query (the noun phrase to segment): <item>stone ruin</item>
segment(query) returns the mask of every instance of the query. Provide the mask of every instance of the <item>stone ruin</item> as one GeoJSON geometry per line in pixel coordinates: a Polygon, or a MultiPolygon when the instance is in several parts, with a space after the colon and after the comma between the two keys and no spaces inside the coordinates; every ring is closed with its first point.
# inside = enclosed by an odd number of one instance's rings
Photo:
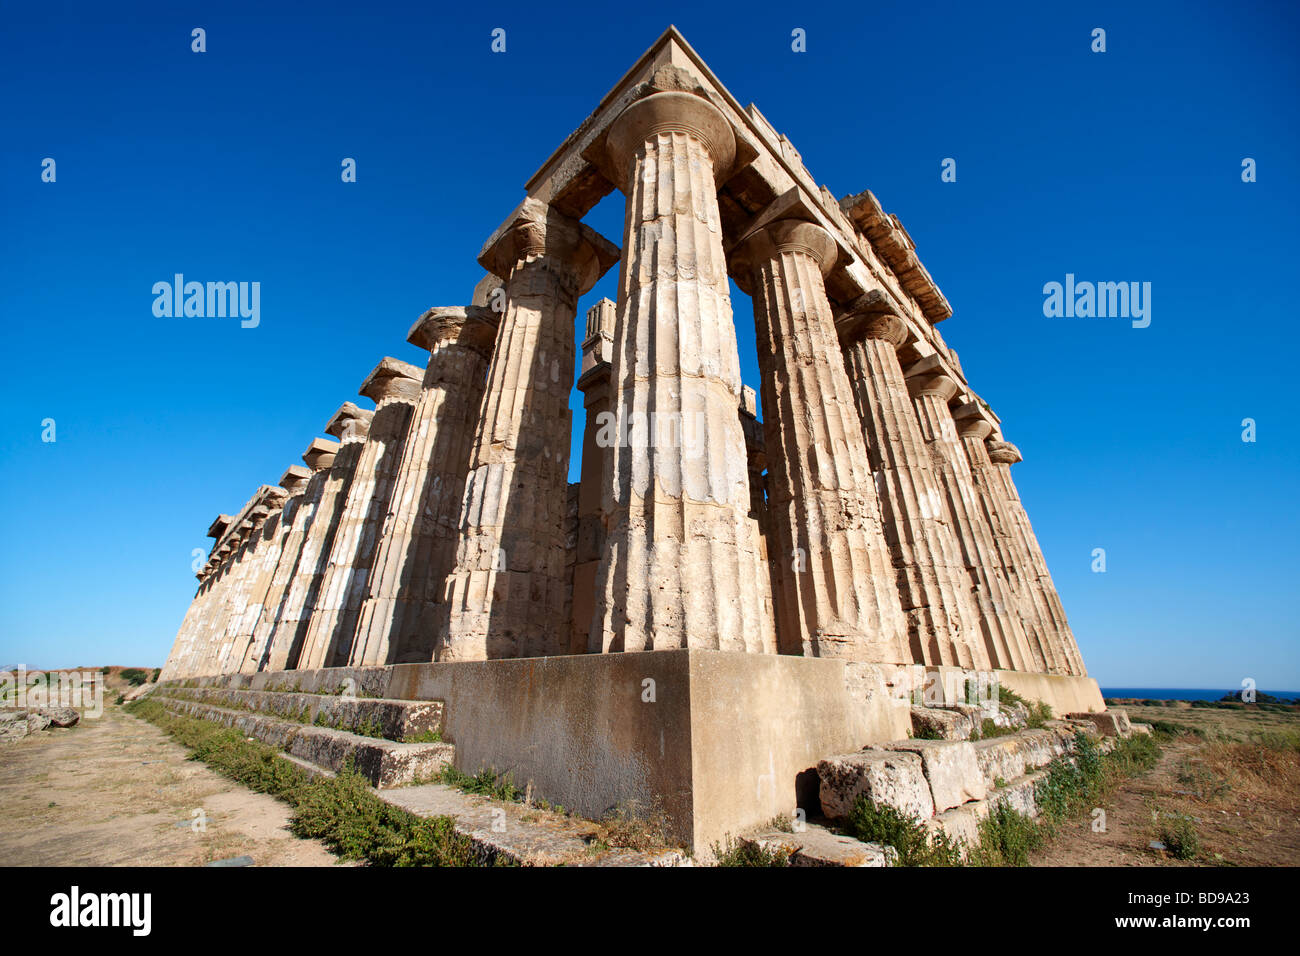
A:
{"type": "Polygon", "coordinates": [[[344,682],[382,700],[438,702],[445,758],[471,773],[483,765],[515,772],[555,801],[593,815],[625,801],[661,801],[689,846],[787,812],[801,799],[796,779],[826,757],[909,735],[912,705],[959,707],[972,683],[1007,687],[1062,712],[1103,712],[1011,474],[1021,457],[937,330],[952,312],[901,223],[868,190],[837,201],[754,106],[743,107],[671,27],[527,183],[525,199],[488,238],[477,261],[487,272],[467,305],[429,308],[407,336],[430,355],[425,369],[384,357],[359,388],[373,410],[345,401],[278,485],[261,486],[236,515],[219,515],[207,532],[216,540],[161,677],[164,689],[330,695],[344,682]],[[753,298],[760,391],[743,386],[727,278],[753,298]],[[581,222],[583,215],[615,188],[627,201],[622,249],[581,222]],[[617,263],[618,301],[600,300],[587,311],[580,356],[574,346],[578,300],[617,263]],[[576,377],[586,410],[579,482],[569,484],[570,398],[576,377]]]}

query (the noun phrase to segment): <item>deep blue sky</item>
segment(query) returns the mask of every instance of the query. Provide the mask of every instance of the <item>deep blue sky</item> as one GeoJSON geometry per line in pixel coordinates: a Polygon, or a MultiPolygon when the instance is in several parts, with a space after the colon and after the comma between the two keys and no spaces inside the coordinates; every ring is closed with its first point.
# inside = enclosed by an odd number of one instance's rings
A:
{"type": "MultiPolygon", "coordinates": [[[[309,4],[275,15],[266,3],[9,4],[0,17],[0,304],[4,314],[0,665],[162,664],[195,587],[190,558],[216,513],[236,511],[260,483],[274,483],[383,354],[422,362],[404,333],[425,307],[468,302],[481,243],[522,197],[523,183],[672,21],[743,104],[754,101],[837,197],[869,188],[901,219],[956,313],[940,329],[1026,459],[1014,472],[1091,672],[1103,685],[1300,687],[1296,616],[1298,463],[1296,410],[1297,16],[1292,4],[852,4],[841,7],[747,4],[562,5],[309,4]],[[234,319],[154,318],[150,286],[179,272],[198,280],[261,281],[261,327],[242,330],[234,319]],[[1070,272],[1082,279],[1152,282],[1152,322],[1044,318],[1042,286],[1070,272]],[[340,182],[342,157],[357,158],[358,183],[340,182]],[[190,29],[206,28],[208,53],[191,53],[190,29]],[[507,53],[489,52],[492,28],[507,29],[507,53]],[[1092,28],[1107,29],[1107,53],[1090,52],[1092,28]],[[1241,182],[1242,158],[1258,161],[1258,183],[1241,182]],[[958,182],[940,182],[943,158],[957,159],[958,182]],[[43,158],[57,160],[57,183],[40,182],[43,158]],[[1244,417],[1257,419],[1258,442],[1240,441],[1244,417]],[[807,30],[807,53],[790,51],[793,28],[807,30]],[[1107,573],[1089,571],[1096,547],[1107,549],[1107,573]],[[41,442],[42,419],[56,419],[57,442],[41,442]]],[[[745,380],[757,383],[750,301],[735,293],[745,380]]],[[[612,194],[587,219],[612,240],[621,241],[622,196],[612,194]]],[[[581,305],[615,291],[612,271],[581,305]]]]}

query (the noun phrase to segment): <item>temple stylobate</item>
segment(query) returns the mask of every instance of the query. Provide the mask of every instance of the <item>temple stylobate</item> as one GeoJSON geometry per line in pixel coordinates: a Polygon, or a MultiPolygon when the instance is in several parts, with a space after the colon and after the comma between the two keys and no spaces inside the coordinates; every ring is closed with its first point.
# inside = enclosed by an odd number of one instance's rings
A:
{"type": "Polygon", "coordinates": [[[428,309],[407,337],[429,353],[425,369],[384,357],[360,386],[373,411],[346,401],[297,464],[208,529],[215,542],[163,673],[164,681],[227,674],[690,649],[1085,679],[1085,667],[1010,471],[1021,456],[937,329],[953,313],[903,226],[868,190],[838,200],[812,178],[794,147],[754,106],[742,107],[671,27],[526,184],[526,198],[488,237],[477,263],[487,272],[465,304],[428,309]],[[742,380],[729,279],[753,299],[759,380],[751,390],[742,380]],[[626,204],[620,245],[581,221],[597,202],[617,190],[626,204]],[[572,388],[587,407],[578,482],[569,483],[572,388]],[[580,299],[617,266],[617,300],[592,303],[577,336],[580,299]]]}

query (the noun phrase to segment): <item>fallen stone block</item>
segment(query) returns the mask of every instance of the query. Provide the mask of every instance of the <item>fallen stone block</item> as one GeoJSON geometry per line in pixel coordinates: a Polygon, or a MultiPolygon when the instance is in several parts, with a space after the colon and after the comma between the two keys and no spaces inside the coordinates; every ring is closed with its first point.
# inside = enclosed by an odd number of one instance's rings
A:
{"type": "Polygon", "coordinates": [[[1152,735],[1153,731],[1152,725],[1144,723],[1135,723],[1130,724],[1132,733],[1147,736],[1152,735]]]}
{"type": "Polygon", "coordinates": [[[885,746],[887,750],[913,753],[920,757],[925,778],[928,783],[935,810],[941,812],[969,801],[983,799],[988,790],[977,762],[974,747],[969,741],[929,740],[896,741],[885,746]]]}
{"type": "Polygon", "coordinates": [[[819,761],[817,768],[822,810],[827,817],[834,819],[847,817],[857,800],[864,796],[874,804],[891,806],[904,815],[920,820],[928,819],[934,812],[933,800],[919,754],[878,750],[865,750],[857,753],[835,756],[819,761]]]}
{"type": "Polygon", "coordinates": [[[27,719],[27,728],[29,734],[45,730],[51,726],[51,719],[48,715],[38,712],[28,714],[27,719]]]}
{"type": "Polygon", "coordinates": [[[772,830],[742,839],[742,843],[750,843],[770,852],[780,850],[788,854],[790,866],[839,867],[885,867],[895,865],[898,853],[893,847],[859,841],[851,837],[833,833],[820,827],[808,826],[803,832],[797,833],[772,830]]]}
{"type": "Polygon", "coordinates": [[[67,728],[76,725],[80,719],[80,715],[78,711],[72,708],[41,708],[38,712],[48,718],[53,726],[61,728],[67,728]]]}

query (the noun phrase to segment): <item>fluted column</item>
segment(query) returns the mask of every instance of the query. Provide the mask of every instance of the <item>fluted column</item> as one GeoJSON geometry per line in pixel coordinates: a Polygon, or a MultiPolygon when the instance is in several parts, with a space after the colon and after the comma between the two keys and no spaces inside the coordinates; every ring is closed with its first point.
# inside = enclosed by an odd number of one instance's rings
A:
{"type": "Polygon", "coordinates": [[[304,658],[304,641],[348,495],[374,414],[346,401],[326,427],[326,432],[339,439],[339,448],[330,465],[313,518],[306,531],[299,558],[288,593],[282,602],[269,641],[274,650],[268,665],[270,670],[297,669],[304,658]]]}
{"type": "Polygon", "coordinates": [[[741,383],[717,196],[717,179],[729,173],[735,157],[735,136],[725,116],[705,99],[683,92],[660,92],[633,103],[612,123],[606,144],[615,180],[626,196],[624,249],[611,368],[613,447],[605,504],[607,535],[598,577],[590,647],[598,651],[630,651],[687,647],[772,652],[754,582],[763,573],[756,530],[748,518],[750,503],[744,438],[738,417],[741,383]]]}
{"type": "Polygon", "coordinates": [[[386,356],[361,385],[360,394],[377,403],[366,440],[361,450],[306,633],[301,670],[335,666],[348,662],[383,520],[388,510],[422,376],[420,368],[386,356]]]}
{"type": "Polygon", "coordinates": [[[214,622],[206,674],[219,674],[228,672],[236,631],[249,598],[250,581],[255,577],[259,554],[267,545],[267,538],[263,533],[267,520],[279,509],[277,504],[258,502],[247,510],[236,531],[239,539],[223,605],[214,622]]]}
{"type": "Polygon", "coordinates": [[[750,496],[749,519],[757,533],[760,559],[769,573],[760,575],[755,584],[759,590],[760,619],[769,630],[762,635],[764,646],[778,647],[776,602],[774,595],[781,593],[781,573],[786,562],[773,559],[778,547],[772,543],[773,537],[767,503],[765,472],[767,468],[766,449],[762,423],[757,420],[757,393],[750,386],[742,386],[742,403],[738,411],[745,442],[750,496]]]}
{"type": "Polygon", "coordinates": [[[565,619],[566,594],[572,581],[567,577],[564,526],[571,424],[568,404],[574,378],[574,324],[577,300],[617,258],[617,250],[593,230],[530,198],[487,242],[479,261],[491,274],[505,276],[505,308],[481,406],[461,510],[456,565],[446,582],[447,617],[438,649],[438,660],[470,660],[555,654],[567,649],[570,629],[565,619]]]}
{"type": "Polygon", "coordinates": [[[956,382],[930,359],[924,359],[907,372],[907,384],[914,401],[922,435],[931,452],[943,492],[948,516],[974,588],[989,665],[1006,669],[1033,671],[1028,644],[1018,619],[1010,589],[1000,569],[991,541],[991,534],[981,515],[967,460],[948,406],[957,389],[956,382]]]}
{"type": "Polygon", "coordinates": [[[256,628],[264,613],[266,599],[284,554],[285,545],[291,535],[294,516],[300,508],[303,494],[311,474],[309,470],[300,466],[290,466],[280,478],[280,487],[286,490],[287,496],[280,508],[272,512],[262,527],[263,540],[254,557],[255,565],[251,571],[247,586],[248,598],[243,611],[234,626],[228,670],[248,672],[256,669],[258,655],[254,647],[256,628]]]}
{"type": "Polygon", "coordinates": [[[610,412],[610,382],[612,345],[615,326],[616,304],[608,299],[602,299],[587,312],[586,334],[582,344],[582,364],[576,387],[582,392],[586,414],[574,536],[573,575],[568,653],[579,654],[587,651],[593,611],[596,576],[604,546],[605,531],[602,501],[613,447],[600,439],[610,412]]]}
{"type": "Polygon", "coordinates": [[[828,231],[812,223],[786,219],[771,223],[749,236],[733,255],[733,267],[747,272],[752,283],[769,475],[769,514],[783,567],[782,592],[778,597],[778,637],[782,653],[900,663],[909,661],[905,625],[871,477],[864,437],[842,358],[823,277],[835,265],[837,249],[828,231]]]}
{"type": "Polygon", "coordinates": [[[1086,676],[1086,669],[1040,546],[1022,503],[1010,472],[1010,466],[1022,460],[1019,450],[1009,442],[988,440],[986,444],[991,476],[990,486],[997,491],[997,498],[1015,532],[1021,554],[1028,568],[1026,578],[1036,577],[1038,594],[1045,605],[1050,622],[1049,641],[1059,666],[1066,669],[1062,672],[1078,676],[1086,676]]]}
{"type": "Polygon", "coordinates": [[[992,424],[979,404],[971,402],[952,409],[955,424],[965,452],[985,522],[992,534],[993,552],[1008,584],[1028,645],[1033,666],[1038,672],[1067,673],[1053,642],[1054,625],[1038,585],[1037,574],[1030,570],[1016,538],[1016,532],[992,484],[992,468],[984,442],[992,432],[992,424]]]}
{"type": "Polygon", "coordinates": [[[413,326],[407,340],[430,353],[381,531],[349,661],[356,666],[433,660],[441,608],[442,586],[454,563],[461,503],[477,419],[498,325],[497,316],[484,307],[431,308],[413,326]]]}
{"type": "MultiPolygon", "coordinates": [[[[196,573],[199,584],[194,597],[179,628],[171,650],[160,674],[160,681],[190,677],[189,669],[192,665],[191,657],[197,636],[200,631],[205,609],[212,596],[215,586],[215,552],[210,553],[206,562],[196,573]]],[[[229,522],[229,516],[221,515],[209,527],[208,535],[216,539],[220,538],[229,522]]],[[[214,552],[217,541],[214,540],[214,552]]]]}
{"type": "Polygon", "coordinates": [[[222,528],[215,536],[217,540],[204,570],[205,574],[204,585],[208,590],[194,623],[189,639],[189,645],[183,668],[187,676],[196,675],[210,644],[213,632],[213,623],[225,600],[230,577],[231,563],[229,559],[235,549],[234,534],[226,534],[234,519],[223,515],[213,524],[222,523],[222,528]]]}
{"type": "Polygon", "coordinates": [[[274,644],[271,639],[301,560],[303,547],[308,531],[318,511],[331,468],[340,447],[337,442],[317,438],[312,441],[303,455],[309,474],[292,508],[286,506],[285,517],[288,527],[281,551],[281,556],[263,599],[261,615],[255,625],[249,653],[241,669],[251,671],[284,669],[288,652],[288,642],[274,644]]]}
{"type": "Polygon", "coordinates": [[[879,495],[885,533],[907,624],[911,661],[923,664],[990,667],[970,578],[947,515],[940,476],[935,471],[896,353],[907,337],[906,325],[896,314],[878,309],[849,309],[840,319],[839,326],[847,367],[879,495]]]}

